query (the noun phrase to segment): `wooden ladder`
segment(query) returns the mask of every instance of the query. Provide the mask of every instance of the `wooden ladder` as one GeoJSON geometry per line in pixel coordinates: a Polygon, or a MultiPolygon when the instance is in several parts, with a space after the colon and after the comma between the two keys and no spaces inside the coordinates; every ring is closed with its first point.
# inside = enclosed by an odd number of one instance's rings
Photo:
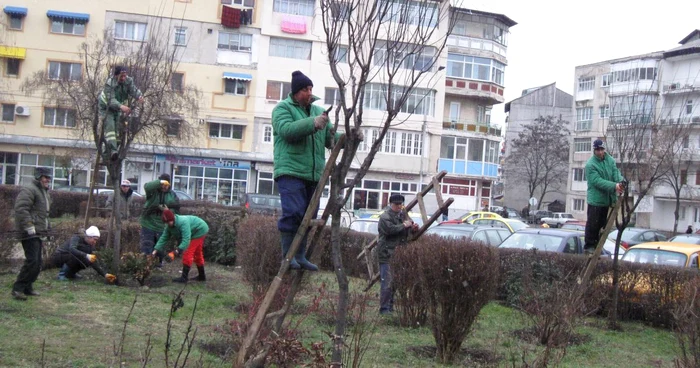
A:
{"type": "MultiPolygon", "coordinates": [[[[424,189],[417,193],[415,197],[403,210],[407,216],[411,209],[418,203],[423,224],[418,231],[413,233],[408,240],[409,242],[417,239],[441,216],[444,210],[448,208],[455,200],[451,197],[443,202],[440,183],[447,173],[446,171],[442,171],[433,177],[431,181],[424,189]],[[436,200],[439,208],[429,217],[426,212],[424,196],[434,189],[436,200]]],[[[368,291],[380,278],[379,272],[375,272],[375,266],[372,257],[372,251],[377,245],[379,236],[377,236],[369,243],[357,257],[358,261],[364,257],[367,266],[369,282],[364,291],[368,291]]]]}

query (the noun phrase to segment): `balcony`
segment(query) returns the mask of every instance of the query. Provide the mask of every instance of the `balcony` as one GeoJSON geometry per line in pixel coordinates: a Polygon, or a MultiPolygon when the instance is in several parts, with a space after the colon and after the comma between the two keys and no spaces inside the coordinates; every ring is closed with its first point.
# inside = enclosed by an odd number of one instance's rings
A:
{"type": "Polygon", "coordinates": [[[663,85],[662,95],[684,94],[693,93],[693,92],[700,93],[700,80],[697,80],[690,84],[688,83],[681,83],[677,82],[663,85]]]}
{"type": "Polygon", "coordinates": [[[467,80],[456,78],[447,77],[445,84],[446,86],[445,93],[451,95],[481,98],[487,100],[486,104],[498,104],[504,102],[504,88],[494,83],[483,81],[467,80]]]}
{"type": "Polygon", "coordinates": [[[489,51],[501,56],[504,58],[506,57],[506,47],[497,42],[485,39],[456,35],[453,34],[448,37],[447,44],[448,46],[465,48],[482,51],[489,51]]]}
{"type": "Polygon", "coordinates": [[[454,131],[466,132],[480,134],[491,135],[501,137],[501,129],[490,126],[490,124],[486,123],[481,123],[472,121],[460,120],[456,120],[454,121],[447,121],[443,122],[443,130],[454,131]]]}

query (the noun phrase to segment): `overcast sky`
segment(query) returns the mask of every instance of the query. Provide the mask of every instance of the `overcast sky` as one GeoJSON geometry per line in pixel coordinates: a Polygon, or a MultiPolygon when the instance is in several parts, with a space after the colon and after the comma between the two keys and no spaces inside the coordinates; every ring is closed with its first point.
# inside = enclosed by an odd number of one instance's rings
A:
{"type": "MultiPolygon", "coordinates": [[[[700,0],[668,0],[651,2],[620,0],[593,0],[574,2],[563,0],[503,0],[497,1],[465,0],[459,5],[456,0],[454,4],[464,8],[504,14],[518,23],[510,29],[507,54],[508,64],[505,75],[505,103],[519,97],[523,89],[544,85],[556,82],[558,88],[573,95],[575,66],[628,56],[670,49],[679,46],[678,42],[695,29],[700,29],[700,0]]],[[[492,122],[502,125],[505,118],[504,103],[493,107],[492,122]]]]}

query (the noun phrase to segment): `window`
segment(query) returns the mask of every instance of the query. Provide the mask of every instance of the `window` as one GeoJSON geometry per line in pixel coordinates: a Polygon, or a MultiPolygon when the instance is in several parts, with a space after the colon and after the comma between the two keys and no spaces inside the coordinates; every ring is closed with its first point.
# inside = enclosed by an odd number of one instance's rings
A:
{"type": "Polygon", "coordinates": [[[350,5],[346,3],[330,3],[330,7],[333,20],[345,21],[349,19],[350,11],[350,5]]]}
{"type": "Polygon", "coordinates": [[[388,0],[382,0],[380,7],[381,11],[387,10],[386,19],[395,22],[412,25],[416,25],[433,27],[437,26],[439,13],[436,3],[423,1],[388,0]]]}
{"type": "Polygon", "coordinates": [[[168,119],[166,122],[166,135],[172,137],[177,137],[179,136],[180,128],[182,121],[178,119],[168,119]]]}
{"type": "Polygon", "coordinates": [[[422,133],[401,133],[400,152],[402,154],[409,155],[422,156],[422,133]]]}
{"type": "Polygon", "coordinates": [[[381,151],[385,153],[394,153],[396,149],[396,137],[397,133],[396,132],[388,131],[385,136],[383,143],[383,145],[381,151]]]}
{"type": "Polygon", "coordinates": [[[637,68],[615,71],[611,73],[612,75],[610,82],[620,83],[641,80],[656,80],[657,68],[651,67],[646,68],[637,68]]]}
{"type": "Polygon", "coordinates": [[[69,127],[75,127],[76,123],[75,118],[75,110],[62,108],[54,108],[44,107],[44,126],[69,127]]]}
{"type": "Polygon", "coordinates": [[[636,123],[649,123],[655,109],[657,97],[649,94],[639,94],[632,96],[614,96],[610,97],[610,118],[615,120],[615,123],[623,124],[636,123]]]}
{"type": "Polygon", "coordinates": [[[450,104],[449,117],[450,121],[454,123],[455,123],[459,120],[460,116],[460,112],[461,106],[460,102],[451,102],[450,104]]]}
{"type": "Polygon", "coordinates": [[[2,104],[2,122],[14,122],[14,120],[15,104],[2,104]]]}
{"type": "Polygon", "coordinates": [[[278,101],[286,98],[291,92],[291,83],[287,82],[269,81],[267,82],[266,99],[269,100],[274,100],[278,101]]]}
{"type": "Polygon", "coordinates": [[[497,164],[499,162],[498,157],[499,147],[500,143],[499,142],[491,141],[487,141],[487,146],[486,157],[485,162],[497,164]]]}
{"type": "Polygon", "coordinates": [[[218,49],[224,49],[233,51],[246,52],[251,52],[252,42],[252,35],[248,34],[243,34],[227,32],[219,32],[218,41],[218,49]]]}
{"type": "Polygon", "coordinates": [[[687,183],[687,170],[680,170],[680,185],[686,185],[687,183]]]}
{"type": "Polygon", "coordinates": [[[277,189],[277,184],[274,180],[272,172],[258,172],[258,188],[257,193],[262,194],[268,194],[270,195],[275,194],[279,194],[278,187],[277,189]]]}
{"type": "Polygon", "coordinates": [[[137,41],[144,41],[146,36],[146,30],[147,24],[145,23],[130,22],[124,21],[115,21],[115,25],[114,34],[115,38],[119,39],[123,39],[137,41]]]}
{"type": "Polygon", "coordinates": [[[270,37],[270,46],[269,55],[271,56],[296,59],[310,60],[311,56],[311,52],[312,42],[298,40],[270,37]]]}
{"type": "Polygon", "coordinates": [[[242,139],[244,126],[240,125],[225,124],[215,123],[210,123],[209,133],[210,137],[215,138],[241,139],[242,139]]]}
{"type": "Polygon", "coordinates": [[[86,21],[82,20],[78,20],[61,18],[51,18],[51,32],[54,33],[62,34],[85,35],[85,29],[86,21]]]}
{"type": "Polygon", "coordinates": [[[585,207],[585,201],[582,199],[573,199],[572,202],[573,211],[583,212],[585,207]]]}
{"type": "Polygon", "coordinates": [[[23,20],[24,16],[17,14],[10,14],[9,17],[10,19],[9,28],[15,30],[22,30],[23,26],[23,20]]]}
{"type": "Polygon", "coordinates": [[[477,124],[484,125],[489,125],[490,123],[491,112],[492,108],[490,107],[478,105],[477,108],[477,124]]]}
{"type": "Polygon", "coordinates": [[[493,34],[493,40],[505,46],[507,46],[507,30],[497,25],[494,25],[493,34]]]}
{"type": "MultiPolygon", "coordinates": [[[[421,88],[413,88],[408,94],[407,98],[404,104],[398,107],[399,112],[414,114],[433,116],[435,104],[435,91],[421,88]]],[[[370,83],[365,86],[365,93],[363,107],[374,110],[387,111],[386,100],[386,86],[375,83],[370,83]]],[[[405,93],[400,86],[394,86],[393,94],[389,100],[392,105],[395,105],[397,100],[405,93]]]]}
{"type": "Polygon", "coordinates": [[[604,87],[609,87],[611,80],[611,73],[605,73],[607,74],[603,74],[601,80],[601,87],[606,88],[604,87]]]}
{"type": "Polygon", "coordinates": [[[253,0],[221,0],[221,4],[230,5],[241,5],[247,7],[253,8],[255,5],[255,1],[253,0]]]}
{"type": "Polygon", "coordinates": [[[272,141],[272,126],[268,124],[267,124],[263,126],[263,142],[266,143],[271,143],[272,141]]]}
{"type": "Polygon", "coordinates": [[[275,12],[308,16],[313,16],[314,12],[315,0],[274,0],[273,5],[273,11],[275,12]]]}
{"type": "Polygon", "coordinates": [[[348,63],[348,54],[347,56],[348,51],[348,47],[346,46],[337,46],[337,48],[335,51],[335,55],[334,60],[338,63],[348,63]]]}
{"type": "Polygon", "coordinates": [[[685,149],[689,148],[689,136],[687,135],[682,138],[682,148],[686,148],[685,149]]]}
{"type": "Polygon", "coordinates": [[[81,80],[81,64],[77,63],[63,62],[50,61],[48,75],[49,79],[54,80],[67,80],[76,81],[81,80]]]}
{"type": "Polygon", "coordinates": [[[186,40],[187,28],[185,27],[175,27],[174,36],[174,45],[181,46],[185,46],[186,44],[186,40]]]}
{"type": "Polygon", "coordinates": [[[576,130],[578,131],[591,130],[592,120],[592,113],[593,107],[585,107],[583,108],[577,108],[577,115],[576,130]]]}
{"type": "Polygon", "coordinates": [[[574,152],[590,152],[592,149],[592,144],[590,138],[575,138],[574,141],[574,152]]]}
{"type": "Polygon", "coordinates": [[[487,81],[503,85],[504,81],[504,73],[505,65],[495,60],[484,58],[474,57],[466,55],[449,53],[447,64],[447,76],[452,77],[487,81]]]}
{"type": "Polygon", "coordinates": [[[599,117],[602,119],[608,118],[609,116],[609,105],[604,105],[599,107],[599,117]]]}
{"type": "Polygon", "coordinates": [[[247,91],[247,81],[229,79],[225,79],[225,84],[224,93],[229,94],[245,96],[247,91]]]}
{"type": "Polygon", "coordinates": [[[484,145],[484,141],[479,139],[469,139],[468,146],[468,152],[467,161],[475,161],[479,162],[483,161],[484,145]]]}
{"type": "Polygon", "coordinates": [[[586,180],[585,168],[574,168],[573,171],[573,180],[576,181],[581,182],[585,182],[586,180]]]}
{"type": "Polygon", "coordinates": [[[374,143],[378,138],[379,133],[377,129],[363,129],[363,133],[365,138],[360,144],[357,151],[364,152],[369,152],[374,143]]]}
{"type": "Polygon", "coordinates": [[[5,69],[5,75],[7,76],[11,76],[15,77],[19,76],[20,66],[21,59],[10,58],[6,58],[5,69]]]}
{"type": "Polygon", "coordinates": [[[338,88],[332,88],[326,87],[325,89],[324,100],[324,104],[331,105],[335,105],[340,103],[340,99],[339,90],[338,88]]]}
{"type": "Polygon", "coordinates": [[[679,220],[685,220],[686,218],[686,207],[684,206],[680,206],[679,209],[679,220]]]}
{"type": "Polygon", "coordinates": [[[374,52],[373,66],[383,66],[387,63],[395,67],[425,71],[430,71],[435,61],[436,51],[433,47],[401,43],[396,43],[378,42],[378,45],[374,52]]]}
{"type": "Polygon", "coordinates": [[[695,177],[696,179],[695,184],[696,186],[700,186],[700,170],[698,171],[696,171],[696,175],[695,177]]]}
{"type": "Polygon", "coordinates": [[[692,114],[693,108],[693,101],[691,100],[687,100],[686,105],[686,114],[688,115],[692,114]]]}
{"type": "Polygon", "coordinates": [[[578,83],[578,91],[585,91],[592,90],[594,89],[595,81],[595,77],[585,77],[583,78],[579,78],[578,83]]]}
{"type": "Polygon", "coordinates": [[[184,78],[184,73],[173,72],[171,76],[171,86],[172,90],[178,92],[182,92],[183,90],[184,78]]]}

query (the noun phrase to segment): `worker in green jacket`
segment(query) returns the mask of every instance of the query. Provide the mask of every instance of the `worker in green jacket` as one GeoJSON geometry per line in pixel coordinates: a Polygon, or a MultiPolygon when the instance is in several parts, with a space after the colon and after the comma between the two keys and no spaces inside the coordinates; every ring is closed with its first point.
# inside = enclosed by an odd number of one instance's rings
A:
{"type": "MultiPolygon", "coordinates": [[[[282,209],[282,214],[278,222],[278,229],[281,234],[281,246],[284,258],[288,252],[325,167],[325,148],[332,148],[340,134],[334,132],[327,113],[323,107],[312,104],[319,99],[312,94],[313,82],[299,70],[292,73],[291,92],[286,98],[278,103],[272,112],[272,120],[274,143],[274,177],[279,189],[282,209]]],[[[318,267],[306,259],[306,236],[298,251],[290,261],[290,268],[295,269],[303,268],[310,271],[317,271],[318,267]]],[[[314,211],[312,218],[316,218],[318,207],[314,211]]]]}
{"type": "Polygon", "coordinates": [[[99,97],[99,112],[104,121],[103,130],[104,134],[105,146],[103,153],[103,158],[114,160],[118,159],[118,147],[119,133],[117,129],[119,122],[119,118],[120,114],[129,115],[131,110],[127,103],[129,97],[136,99],[139,103],[143,103],[143,96],[140,90],[135,86],[132,78],[128,76],[128,69],[123,66],[115,66],[113,70],[113,76],[107,80],[102,92],[99,97]]]}
{"type": "Polygon", "coordinates": [[[613,206],[618,198],[616,194],[620,194],[624,191],[623,178],[616,165],[615,159],[606,152],[606,148],[604,143],[601,139],[596,139],[593,144],[594,155],[587,162],[585,168],[585,172],[587,180],[587,219],[585,231],[585,246],[584,250],[586,254],[592,254],[596,247],[600,237],[600,231],[606,225],[609,208],[613,206]]]}
{"type": "MultiPolygon", "coordinates": [[[[147,255],[152,253],[155,245],[158,241],[163,231],[163,223],[161,217],[164,210],[169,209],[175,213],[179,213],[180,206],[179,201],[176,195],[171,189],[170,182],[171,178],[169,174],[165,173],[160,175],[158,180],[154,180],[146,183],[144,187],[146,198],[139,221],[141,226],[140,239],[140,245],[142,253],[147,255]]],[[[160,267],[162,263],[162,257],[160,257],[160,261],[156,267],[160,267]]]]}
{"type": "Polygon", "coordinates": [[[182,254],[182,261],[183,267],[181,276],[173,279],[173,282],[183,283],[187,283],[190,270],[193,261],[197,266],[199,274],[197,278],[198,281],[206,281],[204,266],[203,247],[204,241],[209,229],[207,223],[197,216],[185,215],[176,215],[170,210],[163,210],[162,219],[165,224],[163,233],[155,247],[153,254],[163,253],[164,248],[171,236],[173,236],[180,240],[179,246],[174,251],[175,255],[182,254]]]}

